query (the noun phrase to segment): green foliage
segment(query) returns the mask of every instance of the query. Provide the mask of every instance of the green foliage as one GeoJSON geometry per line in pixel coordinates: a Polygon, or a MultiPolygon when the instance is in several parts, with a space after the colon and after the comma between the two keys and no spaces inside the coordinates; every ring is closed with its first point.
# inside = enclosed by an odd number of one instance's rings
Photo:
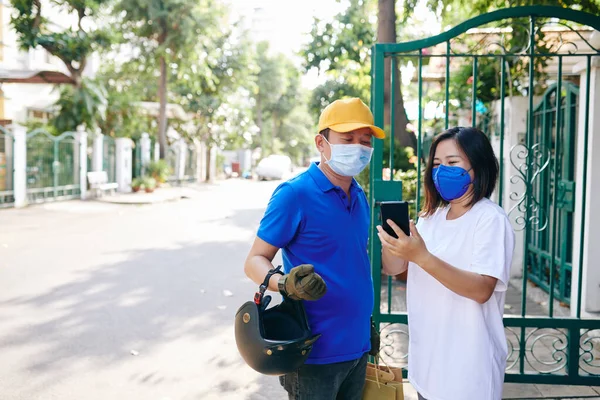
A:
{"type": "Polygon", "coordinates": [[[23,124],[26,128],[26,132],[31,132],[35,130],[40,130],[45,131],[54,136],[58,136],[62,133],[56,129],[54,125],[45,121],[34,119],[29,119],[23,124]]]}
{"type": "Polygon", "coordinates": [[[156,188],[157,186],[157,181],[155,178],[151,177],[145,177],[144,180],[143,185],[146,190],[152,190],[156,188]]]}
{"type": "Polygon", "coordinates": [[[56,104],[58,108],[58,113],[52,121],[52,125],[60,132],[76,130],[77,126],[83,124],[90,130],[101,124],[106,117],[107,101],[107,94],[104,86],[100,83],[89,80],[82,80],[80,87],[66,86],[60,87],[60,96],[56,104]]]}
{"type": "Polygon", "coordinates": [[[112,137],[128,137],[134,139],[140,138],[143,132],[152,132],[152,124],[153,120],[147,117],[141,109],[135,103],[139,101],[138,93],[131,91],[118,90],[118,87],[109,85],[105,118],[98,124],[103,133],[112,137]]]}
{"type": "MultiPolygon", "coordinates": [[[[120,21],[122,30],[131,34],[122,36],[126,42],[137,44],[150,54],[149,58],[154,65],[159,65],[159,77],[158,94],[160,105],[158,123],[158,137],[161,148],[160,153],[162,158],[166,157],[167,148],[166,132],[167,118],[165,110],[168,99],[168,80],[171,75],[185,74],[180,68],[190,56],[200,54],[196,50],[204,43],[208,42],[214,31],[219,24],[224,8],[210,0],[120,0],[115,6],[114,10],[120,21]]],[[[199,65],[203,65],[203,60],[196,59],[199,65]]]]}
{"type": "Polygon", "coordinates": [[[154,178],[158,183],[164,183],[172,173],[172,169],[166,160],[157,160],[159,161],[154,161],[149,164],[146,171],[150,177],[154,178]]]}
{"type": "Polygon", "coordinates": [[[363,189],[367,197],[367,199],[369,199],[370,191],[370,166],[367,166],[359,175],[355,176],[355,179],[363,189]]]}
{"type": "Polygon", "coordinates": [[[328,80],[327,81],[313,90],[309,100],[309,109],[315,121],[317,120],[322,110],[334,101],[338,99],[349,97],[358,97],[366,101],[370,96],[370,89],[366,86],[352,85],[342,77],[328,80]]]}
{"type": "Polygon", "coordinates": [[[137,189],[147,189],[152,190],[156,188],[158,183],[156,179],[152,177],[144,175],[144,176],[137,177],[133,179],[131,184],[132,188],[137,189]]]}
{"type": "MultiPolygon", "coordinates": [[[[415,155],[413,148],[401,146],[396,140],[394,146],[394,160],[393,171],[406,170],[410,170],[415,168],[414,162],[417,161],[413,158],[415,155]]],[[[383,168],[390,168],[390,152],[391,140],[387,139],[384,141],[383,152],[383,168]]]]}
{"type": "Polygon", "coordinates": [[[213,29],[217,26],[218,20],[223,11],[222,7],[209,0],[121,0],[114,6],[114,13],[120,18],[122,31],[133,35],[123,35],[125,40],[141,41],[146,43],[146,50],[152,49],[155,56],[167,56],[172,61],[186,59],[186,52],[195,48],[198,43],[209,40],[213,29]]]}
{"type": "Polygon", "coordinates": [[[325,73],[328,78],[325,83],[314,89],[310,102],[310,110],[316,121],[323,108],[336,99],[346,97],[359,97],[364,101],[368,103],[370,99],[370,48],[375,43],[376,25],[376,5],[374,1],[358,0],[350,0],[347,9],[334,17],[333,21],[323,21],[315,17],[311,31],[311,40],[302,49],[301,54],[304,59],[304,67],[306,71],[315,68],[325,73]]]}
{"type": "MultiPolygon", "coordinates": [[[[418,211],[416,208],[417,188],[417,181],[418,175],[416,169],[412,169],[405,171],[398,171],[394,176],[394,180],[402,182],[402,200],[409,202],[409,214],[411,219],[416,220],[417,215],[418,211]]],[[[424,195],[422,190],[421,193],[421,199],[420,203],[422,206],[424,199],[424,195]]]]}
{"type": "Polygon", "coordinates": [[[274,54],[270,51],[267,41],[256,44],[256,54],[254,60],[252,72],[249,77],[250,83],[249,88],[253,103],[253,114],[256,131],[256,137],[251,146],[260,148],[263,157],[273,153],[286,152],[297,164],[302,164],[304,158],[308,157],[313,146],[314,130],[314,121],[309,114],[306,106],[308,97],[301,88],[301,79],[300,72],[290,59],[280,54],[274,54]]]}
{"type": "Polygon", "coordinates": [[[57,57],[65,64],[77,86],[81,84],[82,73],[87,63],[87,59],[90,54],[109,45],[112,39],[112,35],[108,31],[101,28],[91,28],[87,26],[96,24],[87,24],[88,20],[98,15],[103,7],[108,4],[109,0],[53,0],[53,5],[65,12],[77,16],[77,28],[70,27],[58,32],[57,26],[44,16],[43,9],[51,4],[40,0],[10,0],[16,12],[11,16],[11,24],[17,33],[19,46],[24,50],[32,49],[41,46],[51,54],[57,57]]]}

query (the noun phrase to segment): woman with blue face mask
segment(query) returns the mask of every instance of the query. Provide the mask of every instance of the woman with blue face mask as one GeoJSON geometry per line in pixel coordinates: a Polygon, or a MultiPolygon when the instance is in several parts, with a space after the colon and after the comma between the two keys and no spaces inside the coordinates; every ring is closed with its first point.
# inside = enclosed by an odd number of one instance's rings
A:
{"type": "Polygon", "coordinates": [[[407,300],[409,327],[409,379],[419,394],[419,399],[436,400],[501,400],[507,353],[507,347],[503,323],[504,304],[514,246],[514,233],[505,211],[489,199],[497,183],[498,163],[488,138],[476,128],[455,127],[437,136],[432,144],[424,177],[425,200],[418,224],[411,223],[411,235],[407,236],[389,220],[399,239],[392,238],[378,225],[378,234],[383,246],[383,268],[388,275],[396,275],[408,269],[407,300]]]}

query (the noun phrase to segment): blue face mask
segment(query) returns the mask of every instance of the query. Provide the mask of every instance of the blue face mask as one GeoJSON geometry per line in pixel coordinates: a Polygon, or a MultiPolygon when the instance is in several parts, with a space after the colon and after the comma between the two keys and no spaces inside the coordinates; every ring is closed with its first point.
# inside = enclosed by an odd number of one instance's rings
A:
{"type": "Polygon", "coordinates": [[[432,173],[434,185],[441,196],[445,201],[452,201],[461,197],[466,193],[471,182],[471,178],[466,169],[459,167],[441,165],[435,168],[434,168],[432,173]]]}
{"type": "Polygon", "coordinates": [[[326,164],[330,166],[333,171],[340,175],[352,177],[358,175],[369,164],[374,149],[372,148],[358,144],[330,144],[327,139],[323,137],[329,144],[331,149],[331,159],[327,160],[326,164]]]}

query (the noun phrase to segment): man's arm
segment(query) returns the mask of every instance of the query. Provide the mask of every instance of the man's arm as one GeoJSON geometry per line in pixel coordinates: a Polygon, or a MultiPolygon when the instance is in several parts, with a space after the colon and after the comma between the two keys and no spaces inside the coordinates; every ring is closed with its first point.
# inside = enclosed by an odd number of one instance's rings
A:
{"type": "MultiPolygon", "coordinates": [[[[259,285],[263,283],[265,277],[269,271],[274,268],[272,261],[279,249],[276,247],[266,242],[258,237],[257,236],[244,264],[244,271],[250,279],[259,285]]],[[[268,289],[272,291],[278,291],[278,282],[281,277],[279,274],[274,274],[269,281],[268,289]]]]}
{"type": "Polygon", "coordinates": [[[408,269],[408,261],[402,259],[398,257],[393,255],[387,248],[382,248],[382,264],[384,273],[388,275],[393,276],[400,274],[404,272],[408,269]]]}

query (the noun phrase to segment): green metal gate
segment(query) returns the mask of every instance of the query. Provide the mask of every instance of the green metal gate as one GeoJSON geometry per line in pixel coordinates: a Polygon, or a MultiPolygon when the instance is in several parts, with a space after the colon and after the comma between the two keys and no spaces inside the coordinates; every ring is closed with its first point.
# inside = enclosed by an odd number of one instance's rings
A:
{"type": "Polygon", "coordinates": [[[197,178],[197,156],[196,145],[187,143],[185,148],[186,152],[185,159],[184,180],[187,182],[195,182],[197,178]]]}
{"type": "MultiPolygon", "coordinates": [[[[529,279],[564,304],[570,304],[571,295],[573,228],[575,189],[574,175],[575,169],[575,145],[579,91],[577,86],[569,82],[564,82],[559,100],[558,95],[558,85],[554,84],[544,93],[543,98],[533,111],[533,142],[538,143],[543,157],[548,161],[539,171],[539,176],[532,186],[535,198],[545,210],[547,225],[546,229],[539,230],[530,226],[530,240],[527,251],[529,279]],[[561,124],[559,130],[555,129],[557,122],[561,124]]],[[[552,301],[549,307],[553,307],[552,301]]]]}
{"type": "Polygon", "coordinates": [[[14,175],[14,139],[11,133],[3,127],[0,127],[0,208],[12,207],[14,204],[14,181],[13,183],[14,175]]]}
{"type": "Polygon", "coordinates": [[[80,147],[75,132],[66,132],[58,136],[54,136],[43,130],[37,129],[27,134],[27,202],[32,203],[38,203],[53,200],[63,200],[75,198],[80,196],[79,165],[79,151],[80,147]]]}
{"type": "MultiPolygon", "coordinates": [[[[107,172],[108,182],[112,183],[116,182],[116,146],[115,139],[111,137],[105,135],[102,142],[103,144],[103,150],[102,154],[103,158],[103,165],[102,170],[107,172]]],[[[136,150],[137,152],[137,145],[136,150]]]]}
{"type": "MultiPolygon", "coordinates": [[[[576,138],[576,111],[583,107],[590,109],[590,89],[579,92],[569,75],[574,63],[583,62],[586,82],[590,82],[592,59],[600,56],[600,49],[594,48],[577,28],[577,23],[600,31],[600,17],[569,9],[549,6],[529,6],[499,10],[473,18],[440,35],[416,41],[396,44],[376,44],[372,50],[372,82],[371,105],[376,125],[395,133],[395,107],[391,107],[389,120],[384,120],[385,104],[396,104],[397,91],[390,90],[388,99],[385,95],[385,85],[396,86],[398,76],[392,72],[386,82],[386,63],[393,70],[411,63],[416,72],[415,91],[418,99],[417,136],[417,192],[412,204],[420,209],[423,148],[431,142],[425,132],[426,127],[438,133],[466,118],[462,110],[468,109],[468,122],[474,126],[493,126],[478,110],[479,97],[492,96],[499,102],[498,130],[500,170],[498,202],[501,206],[506,193],[517,204],[511,212],[518,214],[516,231],[522,231],[524,252],[518,308],[504,318],[509,351],[506,374],[507,382],[588,385],[600,385],[600,320],[581,318],[582,274],[578,274],[577,289],[571,290],[571,262],[583,265],[583,245],[572,251],[573,237],[577,234],[582,244],[586,216],[581,212],[580,231],[573,231],[575,206],[585,211],[587,154],[575,154],[575,140],[589,142],[589,120],[581,121],[576,138]],[[505,149],[506,125],[505,100],[515,93],[527,96],[527,110],[533,110],[527,121],[522,143],[505,149]],[[428,78],[426,69],[442,65],[443,85],[437,90],[445,115],[441,121],[424,121],[424,83],[428,78]],[[528,296],[530,278],[549,292],[548,309],[534,310],[528,296]],[[575,161],[578,157],[584,170],[582,184],[583,204],[574,204],[575,161]],[[467,90],[457,92],[451,85],[452,77],[466,69],[471,71],[467,90]],[[554,306],[554,299],[571,300],[571,316],[558,316],[554,306]],[[490,90],[481,84],[483,74],[490,69],[497,80],[495,90],[490,90]],[[516,172],[506,179],[508,157],[516,172]],[[545,92],[537,108],[533,98],[545,92]],[[545,27],[560,26],[552,36],[545,27]],[[513,186],[505,186],[508,181],[522,185],[520,191],[513,186]],[[556,71],[545,69],[551,63],[557,67],[556,71]],[[564,37],[576,37],[578,45],[564,37]],[[517,46],[518,39],[522,39],[522,47],[517,46]]],[[[405,366],[407,355],[408,320],[405,310],[403,284],[391,278],[383,279],[381,272],[381,246],[374,227],[379,223],[379,202],[389,200],[399,200],[402,196],[402,181],[383,179],[383,142],[375,141],[370,173],[370,202],[372,206],[369,252],[371,257],[376,304],[373,315],[382,332],[382,350],[388,362],[405,366]]],[[[394,134],[389,136],[389,148],[394,149],[394,134]]],[[[388,165],[394,165],[392,150],[388,165]]]]}

